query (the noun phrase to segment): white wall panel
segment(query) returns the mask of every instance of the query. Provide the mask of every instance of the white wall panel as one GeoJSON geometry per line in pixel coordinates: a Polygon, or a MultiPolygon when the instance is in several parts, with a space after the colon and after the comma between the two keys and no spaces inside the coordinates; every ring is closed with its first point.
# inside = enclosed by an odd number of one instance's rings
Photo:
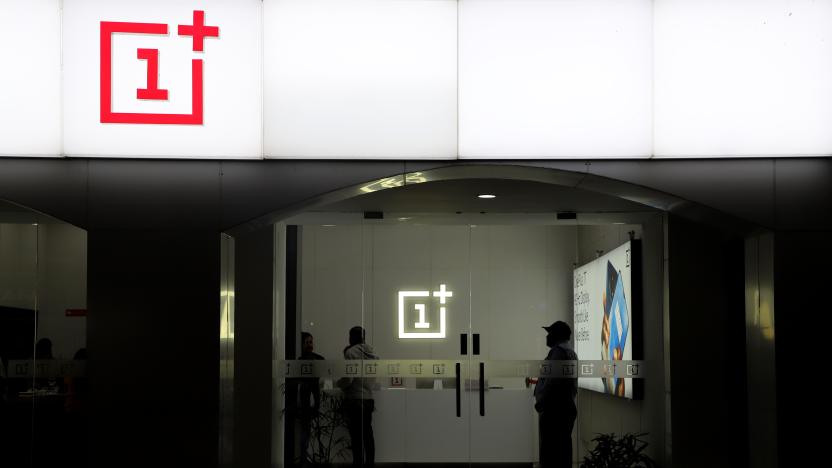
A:
{"type": "Polygon", "coordinates": [[[0,0],[0,156],[58,156],[61,152],[61,81],[60,64],[61,30],[59,0],[0,0]]]}
{"type": "Polygon", "coordinates": [[[288,158],[455,158],[457,153],[457,61],[457,3],[453,0],[265,0],[265,157],[288,158]]]}
{"type": "Polygon", "coordinates": [[[655,4],[655,153],[657,157],[803,156],[832,154],[832,56],[832,2],[808,0],[657,0],[655,4]]]}
{"type": "Polygon", "coordinates": [[[461,158],[568,158],[603,157],[648,157],[651,153],[651,83],[652,2],[648,0],[460,0],[460,27],[459,87],[460,91],[459,153],[461,158]]]}

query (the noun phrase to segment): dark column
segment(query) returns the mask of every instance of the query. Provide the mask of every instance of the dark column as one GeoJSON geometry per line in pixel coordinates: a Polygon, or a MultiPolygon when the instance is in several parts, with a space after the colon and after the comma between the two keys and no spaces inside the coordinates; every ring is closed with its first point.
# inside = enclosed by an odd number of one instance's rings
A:
{"type": "Polygon", "coordinates": [[[744,294],[745,286],[744,265],[745,239],[730,236],[696,223],[671,215],[669,219],[668,248],[670,352],[671,376],[672,457],[674,467],[748,467],[747,455],[746,342],[744,294]]]}
{"type": "Polygon", "coordinates": [[[271,460],[272,381],[274,281],[274,228],[269,226],[235,238],[235,298],[234,405],[234,466],[250,468],[270,468],[271,460]]]}
{"type": "Polygon", "coordinates": [[[745,272],[746,276],[746,341],[748,414],[748,442],[749,466],[756,468],[775,468],[778,462],[777,423],[777,391],[776,370],[774,286],[774,234],[770,232],[761,232],[750,235],[746,238],[745,272]]]}
{"type": "Polygon", "coordinates": [[[112,230],[102,229],[88,231],[88,338],[91,418],[89,442],[91,465],[97,467],[197,466],[208,467],[217,465],[218,401],[220,238],[215,230],[112,230]]]}
{"type": "MultiPolygon", "coordinates": [[[[813,370],[825,368],[826,357],[829,353],[830,309],[829,301],[832,278],[832,250],[830,246],[832,231],[776,232],[774,243],[774,292],[776,337],[776,350],[778,467],[819,466],[824,458],[824,447],[828,446],[828,431],[809,428],[807,420],[822,424],[827,418],[828,405],[825,401],[826,392],[822,372],[813,370]]],[[[817,214],[823,218],[827,213],[817,214]]]]}

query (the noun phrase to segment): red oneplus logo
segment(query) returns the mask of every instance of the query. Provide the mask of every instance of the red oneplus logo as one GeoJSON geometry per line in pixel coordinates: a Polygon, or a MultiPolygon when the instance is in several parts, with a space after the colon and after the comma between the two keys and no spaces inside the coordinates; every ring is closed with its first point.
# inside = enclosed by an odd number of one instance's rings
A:
{"type": "MultiPolygon", "coordinates": [[[[168,24],[149,23],[115,22],[101,21],[100,27],[100,123],[174,124],[201,125],[203,121],[203,59],[192,59],[192,110],[190,114],[127,113],[112,112],[112,34],[117,33],[168,35],[168,24]]],[[[136,98],[142,100],[168,100],[168,90],[159,88],[158,78],[159,68],[159,49],[138,48],[137,59],[147,61],[147,74],[146,87],[137,89],[136,98]]],[[[194,10],[193,15],[193,25],[178,25],[178,36],[192,36],[193,52],[204,52],[204,37],[219,37],[219,28],[215,26],[206,26],[204,20],[204,11],[194,10]]]]}

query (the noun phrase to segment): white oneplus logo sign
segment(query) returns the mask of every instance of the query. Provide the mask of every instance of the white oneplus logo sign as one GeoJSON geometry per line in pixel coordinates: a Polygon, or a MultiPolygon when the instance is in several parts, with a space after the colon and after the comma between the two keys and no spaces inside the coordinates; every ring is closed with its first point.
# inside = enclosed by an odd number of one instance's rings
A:
{"type": "MultiPolygon", "coordinates": [[[[438,291],[398,291],[399,338],[445,338],[446,334],[446,315],[447,311],[445,306],[447,298],[454,296],[452,292],[446,290],[446,284],[441,284],[438,291]],[[405,298],[412,297],[422,298],[425,297],[432,297],[439,298],[440,303],[439,324],[439,332],[409,332],[405,331],[405,298]]],[[[414,311],[418,312],[418,321],[413,322],[413,328],[418,329],[431,329],[431,322],[427,322],[426,311],[426,303],[415,303],[410,311],[414,311]]]]}

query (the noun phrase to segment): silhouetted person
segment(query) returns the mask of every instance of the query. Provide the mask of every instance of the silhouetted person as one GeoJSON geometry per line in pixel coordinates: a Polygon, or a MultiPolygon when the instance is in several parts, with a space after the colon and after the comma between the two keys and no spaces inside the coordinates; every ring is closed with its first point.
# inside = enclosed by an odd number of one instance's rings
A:
{"type": "MultiPolygon", "coordinates": [[[[308,455],[308,449],[310,441],[312,421],[318,415],[320,408],[320,401],[321,395],[319,382],[319,378],[314,377],[300,379],[299,390],[299,415],[301,430],[300,438],[301,450],[301,463],[303,465],[309,462],[308,455]]],[[[300,360],[324,360],[324,357],[314,352],[314,338],[310,333],[302,332],[301,337],[302,346],[300,360]]]]}
{"type": "MultiPolygon", "coordinates": [[[[540,467],[548,468],[572,467],[572,444],[571,435],[577,415],[575,400],[577,389],[577,379],[557,378],[544,378],[540,377],[534,391],[535,407],[539,414],[539,447],[540,467]]],[[[566,345],[571,336],[571,329],[565,322],[558,321],[547,327],[542,327],[548,331],[546,343],[551,349],[546,357],[546,361],[565,360],[578,360],[576,353],[566,345]]]]}
{"type": "MultiPolygon", "coordinates": [[[[373,467],[375,454],[374,439],[372,427],[372,414],[374,410],[373,388],[376,379],[366,378],[345,378],[338,381],[340,386],[344,391],[344,409],[351,440],[351,447],[353,455],[353,466],[373,467]]],[[[370,346],[365,343],[365,330],[357,325],[349,330],[349,346],[344,349],[344,358],[348,360],[372,360],[379,359],[370,346]]]]}
{"type": "Polygon", "coordinates": [[[52,348],[52,341],[47,338],[42,338],[35,344],[35,359],[53,359],[52,348]]]}
{"type": "MultiPolygon", "coordinates": [[[[36,342],[35,349],[34,358],[36,362],[43,360],[50,360],[54,359],[52,351],[52,341],[47,338],[42,338],[36,342]]],[[[35,379],[35,388],[54,388],[56,385],[56,379],[52,377],[43,378],[45,377],[39,377],[35,379]]],[[[38,372],[36,366],[36,374],[38,372]]]]}

